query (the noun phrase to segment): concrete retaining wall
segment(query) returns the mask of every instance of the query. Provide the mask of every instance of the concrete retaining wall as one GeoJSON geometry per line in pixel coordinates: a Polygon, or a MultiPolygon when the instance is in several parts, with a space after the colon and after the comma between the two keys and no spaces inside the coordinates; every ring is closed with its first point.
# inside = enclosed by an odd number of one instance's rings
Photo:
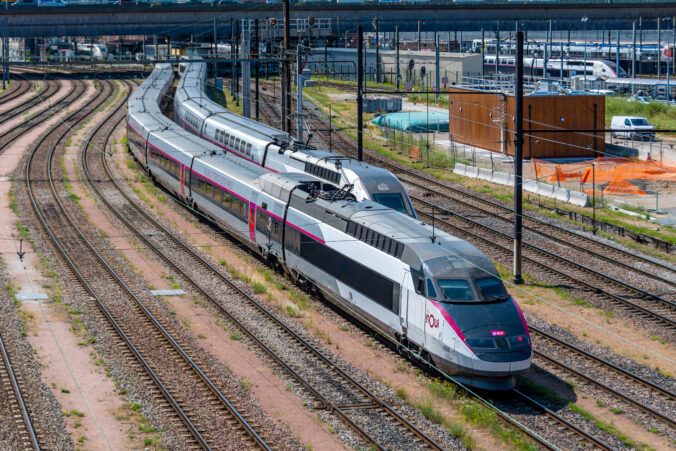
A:
{"type": "MultiPolygon", "coordinates": [[[[580,192],[554,186],[531,179],[524,178],[523,183],[523,190],[546,197],[554,198],[562,202],[570,203],[579,206],[586,207],[590,205],[589,195],[580,192]]],[[[507,186],[514,186],[514,175],[510,174],[462,164],[456,162],[453,173],[472,178],[476,178],[507,186]]]]}

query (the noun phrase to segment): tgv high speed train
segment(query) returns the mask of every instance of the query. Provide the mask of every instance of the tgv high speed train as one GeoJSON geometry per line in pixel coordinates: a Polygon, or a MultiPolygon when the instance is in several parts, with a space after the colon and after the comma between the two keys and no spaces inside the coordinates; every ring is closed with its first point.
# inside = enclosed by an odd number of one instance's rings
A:
{"type": "Polygon", "coordinates": [[[353,194],[316,176],[302,172],[275,173],[210,143],[183,129],[162,114],[161,107],[170,93],[174,75],[171,65],[157,65],[152,74],[129,98],[127,123],[128,145],[135,158],[155,181],[195,209],[209,217],[235,238],[300,283],[316,287],[326,299],[360,320],[377,332],[394,339],[402,346],[429,359],[441,369],[467,383],[480,388],[505,390],[514,387],[514,375],[526,372],[530,365],[532,352],[528,328],[521,310],[506,291],[492,262],[472,245],[449,234],[436,230],[414,218],[370,200],[357,201],[353,194]]]}
{"type": "MultiPolygon", "coordinates": [[[[627,73],[622,68],[617,66],[615,62],[608,60],[577,59],[571,59],[565,58],[563,61],[563,76],[568,77],[575,75],[585,75],[599,77],[620,77],[624,78],[628,77],[627,73]]],[[[524,75],[536,77],[543,75],[544,58],[524,58],[524,75]]],[[[500,55],[498,63],[500,73],[510,73],[516,71],[516,60],[514,55],[500,55]]],[[[551,77],[560,77],[562,68],[561,59],[547,59],[547,74],[551,77]]],[[[495,73],[495,55],[487,55],[484,59],[485,73],[495,73]]]]}
{"type": "Polygon", "coordinates": [[[291,138],[287,133],[233,113],[209,99],[206,94],[206,63],[181,63],[179,71],[182,75],[174,99],[174,120],[186,129],[206,139],[225,150],[274,172],[304,172],[345,188],[359,200],[372,200],[417,218],[415,210],[403,186],[393,174],[381,168],[330,152],[311,148],[291,138]]]}

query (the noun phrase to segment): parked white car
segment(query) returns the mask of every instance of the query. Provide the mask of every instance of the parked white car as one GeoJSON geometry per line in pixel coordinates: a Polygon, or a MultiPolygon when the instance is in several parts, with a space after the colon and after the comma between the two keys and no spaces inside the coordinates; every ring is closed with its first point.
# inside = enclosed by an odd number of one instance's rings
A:
{"type": "Polygon", "coordinates": [[[613,116],[611,120],[611,129],[616,130],[610,134],[614,137],[623,137],[629,139],[653,140],[655,135],[654,127],[646,118],[631,116],[613,116]]]}

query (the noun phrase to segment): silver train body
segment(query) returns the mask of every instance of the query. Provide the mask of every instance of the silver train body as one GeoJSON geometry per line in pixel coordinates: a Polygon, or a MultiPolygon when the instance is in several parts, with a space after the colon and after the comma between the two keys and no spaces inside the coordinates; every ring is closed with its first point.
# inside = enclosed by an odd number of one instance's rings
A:
{"type": "Polygon", "coordinates": [[[174,99],[174,119],[179,125],[222,148],[273,172],[306,172],[335,185],[348,188],[357,200],[372,200],[412,216],[418,217],[408,195],[399,180],[387,170],[327,151],[312,149],[295,140],[286,133],[258,122],[233,113],[209,99],[206,93],[206,63],[181,63],[178,70],[181,75],[174,99]]]}
{"type": "Polygon", "coordinates": [[[506,292],[491,261],[472,245],[449,234],[436,230],[414,218],[369,200],[356,201],[353,195],[315,176],[301,172],[275,173],[210,143],[183,129],[162,114],[160,109],[170,90],[174,75],[170,65],[158,65],[149,78],[129,97],[127,122],[128,145],[135,158],[155,181],[195,209],[208,216],[242,243],[288,273],[295,281],[315,285],[328,300],[373,329],[430,358],[442,370],[478,388],[504,390],[514,387],[514,375],[527,372],[531,361],[531,347],[528,329],[519,307],[506,292]]]}

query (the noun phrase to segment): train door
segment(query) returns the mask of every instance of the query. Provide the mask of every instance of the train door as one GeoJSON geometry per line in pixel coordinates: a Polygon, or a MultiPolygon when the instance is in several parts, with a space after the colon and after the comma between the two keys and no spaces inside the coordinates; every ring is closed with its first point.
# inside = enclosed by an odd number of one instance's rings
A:
{"type": "Polygon", "coordinates": [[[256,205],[257,195],[253,194],[250,199],[249,204],[249,236],[252,241],[256,242],[256,205]]]}
{"type": "Polygon", "coordinates": [[[400,291],[400,295],[401,297],[399,305],[399,314],[400,322],[403,334],[408,335],[408,306],[410,291],[406,284],[407,279],[410,278],[410,274],[406,272],[402,281],[400,291]]]}
{"type": "Polygon", "coordinates": [[[185,198],[185,167],[182,163],[180,166],[180,176],[181,194],[182,198],[185,198]]]}
{"type": "Polygon", "coordinates": [[[411,275],[407,272],[404,277],[401,288],[402,293],[406,293],[406,313],[407,335],[410,340],[421,346],[425,346],[425,328],[424,324],[425,318],[425,298],[417,293],[413,286],[411,275]]]}

